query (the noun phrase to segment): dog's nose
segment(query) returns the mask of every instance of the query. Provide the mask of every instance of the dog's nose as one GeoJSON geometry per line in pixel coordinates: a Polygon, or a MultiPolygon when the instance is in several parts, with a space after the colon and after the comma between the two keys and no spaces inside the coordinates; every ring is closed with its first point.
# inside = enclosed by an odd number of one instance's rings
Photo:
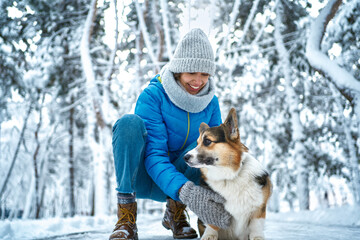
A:
{"type": "Polygon", "coordinates": [[[192,155],[191,154],[187,154],[184,156],[184,160],[187,162],[191,159],[192,155]]]}

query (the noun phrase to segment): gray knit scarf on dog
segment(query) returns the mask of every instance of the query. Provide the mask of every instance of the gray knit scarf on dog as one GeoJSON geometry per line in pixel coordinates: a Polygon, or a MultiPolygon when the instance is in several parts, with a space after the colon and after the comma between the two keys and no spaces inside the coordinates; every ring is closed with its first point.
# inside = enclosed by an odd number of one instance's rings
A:
{"type": "Polygon", "coordinates": [[[160,73],[161,81],[162,79],[162,84],[167,94],[172,102],[178,107],[188,112],[193,113],[197,113],[203,111],[208,105],[214,97],[215,91],[212,79],[210,77],[208,82],[198,94],[194,95],[188,93],[182,85],[176,81],[174,77],[172,72],[168,68],[166,64],[162,69],[160,73]]]}

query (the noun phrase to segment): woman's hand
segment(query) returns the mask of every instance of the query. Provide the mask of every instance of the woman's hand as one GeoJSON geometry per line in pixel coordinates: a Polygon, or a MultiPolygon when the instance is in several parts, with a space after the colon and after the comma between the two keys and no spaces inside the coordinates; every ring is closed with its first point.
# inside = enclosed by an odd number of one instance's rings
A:
{"type": "Polygon", "coordinates": [[[224,229],[230,226],[231,215],[225,210],[224,205],[225,199],[215,192],[209,189],[204,188],[196,185],[192,182],[188,180],[182,187],[179,191],[179,197],[182,202],[186,205],[205,223],[217,226],[224,229]]]}

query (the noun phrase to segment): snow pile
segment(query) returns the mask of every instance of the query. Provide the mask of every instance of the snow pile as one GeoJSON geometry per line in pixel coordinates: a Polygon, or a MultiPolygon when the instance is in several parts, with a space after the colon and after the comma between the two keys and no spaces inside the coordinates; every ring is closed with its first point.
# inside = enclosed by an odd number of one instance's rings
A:
{"type": "Polygon", "coordinates": [[[330,225],[353,226],[360,226],[360,206],[342,206],[342,207],[323,209],[319,209],[311,211],[292,212],[276,213],[268,213],[267,218],[271,221],[289,222],[310,223],[318,224],[323,225],[330,225]]]}

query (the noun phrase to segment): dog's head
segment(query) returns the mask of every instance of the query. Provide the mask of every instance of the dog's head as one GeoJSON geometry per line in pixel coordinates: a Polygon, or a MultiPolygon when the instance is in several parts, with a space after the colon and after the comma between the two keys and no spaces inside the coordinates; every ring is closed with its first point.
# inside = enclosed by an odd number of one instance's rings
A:
{"type": "Polygon", "coordinates": [[[184,159],[189,166],[201,169],[205,176],[208,171],[223,172],[224,178],[231,177],[232,174],[237,172],[241,165],[241,159],[242,153],[247,151],[247,149],[241,142],[238,127],[238,122],[235,109],[232,108],[223,124],[217,127],[210,128],[207,124],[203,123],[201,124],[199,129],[200,135],[197,141],[197,147],[187,153],[184,157],[184,159]]]}

